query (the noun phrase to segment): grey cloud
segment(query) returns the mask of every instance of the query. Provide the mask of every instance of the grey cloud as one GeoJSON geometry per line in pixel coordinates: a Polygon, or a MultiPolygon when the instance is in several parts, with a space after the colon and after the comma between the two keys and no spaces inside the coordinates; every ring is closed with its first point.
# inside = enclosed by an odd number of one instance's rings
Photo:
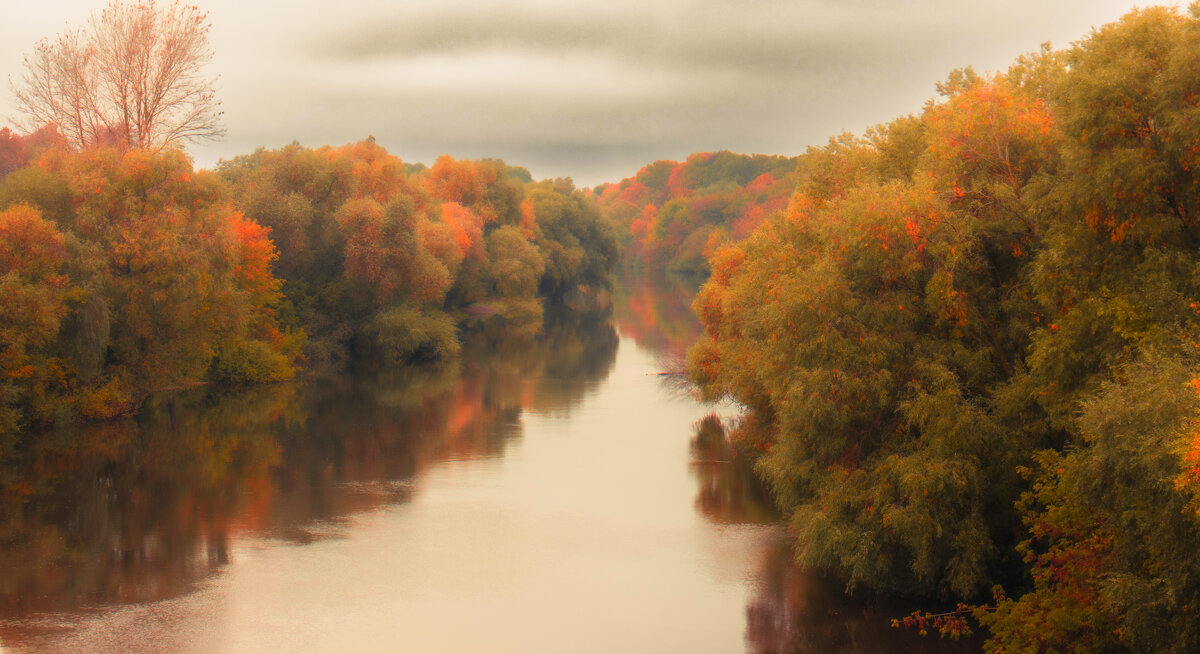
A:
{"type": "MultiPolygon", "coordinates": [[[[343,13],[331,16],[324,2],[297,0],[289,32],[261,45],[254,56],[228,76],[227,113],[241,118],[242,130],[230,122],[230,139],[276,147],[297,138],[308,145],[354,141],[370,135],[403,159],[429,162],[444,152],[457,157],[499,156],[540,176],[572,175],[581,185],[621,179],[655,158],[680,159],[695,151],[723,149],[793,155],[844,130],[856,131],[918,109],[950,70],[967,65],[994,71],[1045,40],[1080,38],[1099,15],[1117,18],[1117,8],[1097,9],[1127,0],[810,0],[615,0],[564,3],[558,0],[360,2],[347,0],[343,13]]],[[[256,35],[255,24],[229,36],[229,48],[256,35]]]]}
{"type": "Polygon", "coordinates": [[[549,55],[571,52],[600,53],[633,65],[678,69],[732,68],[759,74],[785,74],[812,69],[834,74],[895,57],[908,57],[936,49],[945,38],[945,18],[930,22],[878,10],[834,11],[827,6],[788,5],[784,7],[732,8],[724,2],[717,7],[680,6],[670,11],[577,12],[479,7],[467,14],[447,7],[379,17],[342,29],[309,50],[312,55],[347,62],[453,55],[483,51],[512,50],[549,55]]]}
{"type": "MultiPolygon", "coordinates": [[[[1135,0],[625,0],[214,0],[203,0],[212,13],[214,56],[211,72],[218,76],[228,135],[223,142],[198,145],[193,150],[199,165],[212,165],[216,159],[297,140],[308,145],[339,144],[375,135],[389,150],[407,160],[430,162],[439,155],[502,157],[541,176],[571,175],[585,185],[622,178],[649,161],[716,149],[785,154],[796,153],[843,130],[855,131],[919,109],[950,70],[970,64],[980,71],[1002,69],[1018,55],[1049,39],[1058,45],[1085,36],[1089,27],[1118,18],[1135,0]]],[[[84,21],[98,0],[61,0],[52,12],[40,5],[9,12],[0,28],[0,80],[20,74],[21,55],[40,36],[53,36],[63,20],[84,21]]],[[[8,99],[0,96],[0,115],[9,110],[8,99]]]]}

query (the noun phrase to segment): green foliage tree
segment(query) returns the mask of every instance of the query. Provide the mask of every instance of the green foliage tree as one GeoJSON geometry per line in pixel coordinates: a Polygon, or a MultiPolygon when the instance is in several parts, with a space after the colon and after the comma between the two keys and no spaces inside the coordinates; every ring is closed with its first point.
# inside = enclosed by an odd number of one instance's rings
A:
{"type": "Polygon", "coordinates": [[[613,271],[619,259],[616,241],[611,229],[602,219],[594,202],[577,191],[569,180],[555,180],[536,183],[527,191],[537,226],[535,241],[546,255],[546,270],[540,282],[540,293],[550,297],[558,297],[580,285],[611,289],[613,271]]]}
{"type": "Polygon", "coordinates": [[[744,243],[726,246],[713,256],[713,275],[695,304],[709,334],[691,353],[693,373],[711,394],[731,393],[752,412],[742,425],[740,438],[765,450],[757,464],[798,534],[797,556],[803,563],[839,569],[852,585],[968,597],[994,580],[998,553],[1013,543],[1017,484],[1015,465],[1023,459],[996,403],[996,392],[1015,369],[1010,353],[1023,347],[1030,298],[1018,288],[1033,236],[1020,190],[1050,151],[1046,133],[1023,125],[1045,123],[1045,111],[1002,78],[976,81],[922,114],[920,129],[908,118],[894,124],[899,144],[890,143],[891,125],[875,129],[870,140],[844,136],[802,158],[803,180],[787,214],[769,219],[744,243]],[[991,171],[1002,169],[1008,177],[996,181],[991,171]],[[925,148],[911,145],[919,135],[925,148]]]}
{"type": "Polygon", "coordinates": [[[1193,544],[1200,529],[1192,487],[1181,480],[1187,464],[1184,452],[1196,429],[1196,391],[1189,382],[1200,367],[1193,352],[1200,337],[1196,320],[1200,198],[1196,195],[1194,102],[1189,101],[1200,89],[1194,66],[1200,46],[1200,6],[1193,6],[1190,18],[1162,8],[1130,13],[1120,22],[1100,29],[1065,53],[1066,72],[1053,78],[1048,95],[1062,132],[1061,161],[1033,190],[1047,245],[1037,257],[1029,280],[1049,321],[1034,330],[1027,360],[1030,374],[1013,387],[1036,401],[1068,445],[1058,453],[1042,453],[1025,506],[1031,537],[1022,547],[1033,577],[1033,591],[1002,603],[987,621],[994,635],[992,650],[1009,651],[1037,641],[1077,651],[1191,651],[1200,646],[1194,610],[1200,598],[1193,544]]]}
{"type": "Polygon", "coordinates": [[[692,375],[710,395],[730,394],[747,409],[734,433],[742,450],[758,451],[757,468],[790,518],[800,562],[832,568],[852,583],[875,588],[970,598],[996,580],[1017,592],[975,612],[991,630],[990,651],[1191,651],[1199,647],[1195,627],[1200,440],[1196,436],[1199,289],[1195,111],[1200,4],[1187,17],[1170,8],[1134,12],[1068,49],[1023,56],[1003,75],[987,78],[961,70],[939,87],[946,99],[859,138],[845,135],[799,159],[797,191],[787,212],[767,219],[746,241],[724,244],[710,254],[713,275],[694,303],[707,334],[689,353],[692,375]]]}

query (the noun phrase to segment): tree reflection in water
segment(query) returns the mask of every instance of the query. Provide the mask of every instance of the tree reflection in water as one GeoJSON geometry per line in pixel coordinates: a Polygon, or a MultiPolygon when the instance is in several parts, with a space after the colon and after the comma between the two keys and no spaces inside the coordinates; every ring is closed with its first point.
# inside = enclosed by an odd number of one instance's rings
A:
{"type": "MultiPolygon", "coordinates": [[[[879,598],[857,598],[845,595],[843,582],[797,566],[792,560],[790,540],[780,527],[770,545],[761,550],[754,565],[755,593],[746,610],[746,637],[748,650],[757,654],[798,654],[904,652],[979,652],[979,639],[957,642],[892,629],[890,619],[907,615],[917,608],[900,600],[886,601],[879,598]]],[[[753,473],[751,465],[730,443],[720,417],[710,415],[698,422],[692,444],[693,468],[698,484],[696,507],[708,520],[718,524],[778,524],[779,517],[761,483],[753,473]]]]}
{"type": "Polygon", "coordinates": [[[501,455],[508,440],[519,435],[521,412],[569,412],[613,367],[618,339],[610,322],[549,313],[543,335],[516,340],[488,332],[469,334],[461,362],[452,367],[369,371],[310,382],[224,391],[200,388],[155,399],[134,419],[35,436],[0,463],[0,641],[21,642],[27,633],[56,627],[26,616],[168,599],[188,593],[230,561],[231,541],[237,537],[280,539],[300,543],[335,536],[350,516],[410,499],[419,472],[439,461],[501,455]]]}
{"type": "MultiPolygon", "coordinates": [[[[303,543],[346,536],[357,515],[406,502],[422,493],[423,472],[441,461],[501,456],[521,430],[521,415],[561,416],[574,410],[614,369],[618,339],[610,322],[548,312],[544,335],[518,340],[488,330],[467,334],[461,361],[453,367],[373,370],[310,382],[224,392],[201,388],[163,398],[147,406],[139,418],[66,433],[40,435],[0,464],[0,643],[54,642],[48,632],[65,629],[92,610],[180,597],[204,585],[258,539],[303,543]]],[[[701,420],[688,454],[697,511],[715,526],[739,525],[756,534],[748,551],[752,593],[745,607],[745,644],[754,652],[954,651],[954,644],[891,630],[887,620],[915,609],[844,597],[840,584],[795,568],[770,502],[750,468],[729,443],[718,419],[701,420]]],[[[614,310],[616,325],[669,369],[700,330],[687,305],[690,297],[671,280],[654,285],[630,283],[614,310]]],[[[682,476],[683,511],[691,491],[682,476]]]]}
{"type": "Polygon", "coordinates": [[[768,494],[753,472],[750,462],[738,453],[727,437],[719,416],[711,414],[698,422],[691,446],[693,472],[698,484],[696,507],[708,520],[718,524],[775,524],[779,519],[768,494]]]}
{"type": "Polygon", "coordinates": [[[26,451],[4,463],[0,531],[0,612],[7,616],[101,604],[153,601],[187,592],[202,578],[227,560],[227,537],[233,518],[253,509],[255,481],[263,479],[278,459],[271,424],[301,417],[294,386],[248,389],[238,394],[212,394],[194,390],[148,404],[138,421],[128,420],[37,437],[26,451]]]}
{"type": "Polygon", "coordinates": [[[815,654],[819,653],[870,654],[881,652],[927,652],[931,653],[978,652],[982,648],[979,640],[952,641],[934,635],[923,637],[911,631],[902,631],[890,627],[890,620],[910,613],[915,608],[898,601],[871,600],[846,596],[839,581],[797,567],[792,560],[790,546],[786,538],[782,538],[764,552],[760,564],[759,589],[747,609],[747,644],[750,651],[761,654],[815,654]]]}
{"type": "Polygon", "coordinates": [[[694,275],[644,273],[637,271],[624,271],[622,283],[617,286],[614,311],[614,319],[622,335],[632,338],[638,346],[654,353],[662,368],[669,371],[684,371],[687,350],[701,335],[702,327],[689,306],[704,280],[694,275]]]}

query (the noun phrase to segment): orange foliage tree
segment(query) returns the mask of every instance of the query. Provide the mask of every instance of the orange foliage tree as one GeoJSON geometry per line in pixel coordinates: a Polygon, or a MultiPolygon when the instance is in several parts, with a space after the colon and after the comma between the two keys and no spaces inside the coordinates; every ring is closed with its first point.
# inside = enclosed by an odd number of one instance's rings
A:
{"type": "Polygon", "coordinates": [[[547,194],[528,193],[529,173],[496,160],[469,161],[440,156],[431,169],[405,164],[369,139],[345,147],[309,149],[294,145],[273,151],[260,151],[223,164],[220,173],[231,185],[236,204],[257,222],[269,228],[281,251],[279,266],[290,324],[309,333],[308,355],[317,363],[337,364],[352,356],[389,359],[444,358],[458,351],[457,323],[472,325],[489,318],[523,332],[541,329],[541,298],[563,292],[581,283],[604,285],[615,261],[615,246],[607,235],[594,237],[599,216],[579,210],[562,215],[558,209],[585,202],[573,187],[549,186],[547,194]]]}
{"type": "Polygon", "coordinates": [[[5,358],[20,371],[21,383],[9,388],[10,429],[14,427],[11,411],[17,411],[19,425],[43,424],[73,417],[105,417],[129,411],[150,393],[202,380],[263,381],[291,376],[295,352],[274,321],[280,286],[270,271],[276,252],[265,230],[232,209],[216,176],[195,172],[181,151],[91,149],[78,151],[42,146],[35,162],[8,174],[0,184],[0,205],[4,209],[5,287],[15,304],[28,310],[8,315],[13,322],[5,358]]]}
{"type": "Polygon", "coordinates": [[[605,218],[617,228],[622,237],[625,259],[655,269],[670,269],[682,271],[702,271],[707,269],[704,249],[711,235],[717,231],[741,241],[765,217],[784,208],[797,182],[794,172],[799,159],[761,155],[739,155],[728,152],[692,154],[684,163],[660,161],[645,167],[635,176],[615,184],[602,185],[592,191],[605,218]]]}

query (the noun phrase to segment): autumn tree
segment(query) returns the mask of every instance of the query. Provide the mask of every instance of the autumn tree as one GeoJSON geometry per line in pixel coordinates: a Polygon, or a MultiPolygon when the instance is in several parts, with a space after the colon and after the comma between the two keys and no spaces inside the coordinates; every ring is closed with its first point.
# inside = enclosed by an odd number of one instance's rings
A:
{"type": "Polygon", "coordinates": [[[1007,76],[974,78],[952,90],[944,102],[931,104],[918,119],[904,118],[876,129],[865,138],[842,135],[800,157],[798,190],[786,212],[765,219],[746,241],[718,246],[711,256],[713,274],[694,304],[708,333],[690,354],[693,376],[713,395],[729,393],[748,410],[734,434],[744,449],[760,451],[757,466],[797,534],[796,555],[803,564],[836,570],[851,584],[879,589],[970,597],[995,579],[997,563],[1016,540],[1019,520],[1012,506],[1020,487],[1015,466],[1028,462],[1029,450],[1016,441],[998,391],[1016,370],[1012,355],[1026,346],[1031,302],[1021,283],[1035,236],[1022,190],[1053,151],[1048,112],[1007,76]]]}
{"type": "Polygon", "coordinates": [[[312,361],[338,365],[351,358],[404,362],[415,359],[447,359],[459,350],[458,330],[496,322],[511,333],[537,333],[542,327],[542,301],[586,286],[609,289],[617,255],[616,244],[588,197],[565,181],[532,183],[527,171],[496,160],[457,160],[444,155],[429,169],[404,164],[369,138],[351,145],[310,149],[294,144],[274,151],[261,150],[222,164],[220,175],[229,182],[236,203],[254,221],[267,227],[280,252],[278,268],[287,310],[284,322],[309,333],[308,352],[312,361]]]}
{"type": "MultiPolygon", "coordinates": [[[[26,417],[22,407],[41,398],[49,381],[42,350],[53,340],[66,313],[67,278],[61,273],[66,256],[65,237],[35,209],[25,204],[0,211],[0,303],[5,309],[0,316],[0,437],[19,428],[26,417]]],[[[0,439],[0,454],[5,449],[0,439]]]]}
{"type": "MultiPolygon", "coordinates": [[[[987,651],[1195,651],[1199,645],[1200,563],[1194,548],[1200,533],[1200,357],[1200,205],[1196,113],[1200,2],[1187,15],[1169,7],[1135,11],[1062,52],[1043,51],[1022,57],[1005,73],[987,78],[960,70],[938,87],[945,99],[860,137],[844,135],[800,158],[797,191],[786,213],[769,217],[743,242],[716,243],[708,256],[714,273],[693,304],[707,331],[690,353],[691,374],[711,395],[730,394],[746,409],[733,434],[741,450],[757,452],[757,469],[790,519],[798,561],[838,572],[853,586],[973,598],[991,581],[1005,583],[974,615],[991,630],[987,651]]],[[[661,209],[645,232],[670,237],[661,209]]],[[[673,172],[665,185],[687,190],[687,178],[673,172]]]]}
{"type": "Polygon", "coordinates": [[[8,127],[0,128],[0,177],[27,164],[28,157],[23,140],[20,136],[13,133],[8,127]]]}
{"type": "Polygon", "coordinates": [[[1167,7],[1136,11],[1097,30],[1063,55],[1068,68],[1049,85],[1048,99],[1061,131],[1061,162],[1031,190],[1047,246],[1038,253],[1029,280],[1047,320],[1033,331],[1027,357],[1028,375],[1015,380],[1009,393],[1028,397],[1066,444],[1059,451],[1044,452],[1028,473],[1033,484],[1023,503],[1030,536],[1021,546],[1034,583],[1030,591],[1000,602],[996,612],[985,618],[993,634],[992,652],[1021,651],[1034,647],[1062,651],[1195,651],[1200,645],[1196,607],[1200,605],[1200,561],[1194,546],[1200,534],[1194,471],[1200,403],[1197,396],[1200,290],[1200,204],[1195,113],[1200,84],[1196,73],[1200,48],[1200,4],[1193,4],[1189,17],[1167,7]]]}
{"type": "Polygon", "coordinates": [[[723,152],[693,154],[683,163],[660,161],[645,167],[634,176],[618,183],[600,186],[592,191],[604,218],[618,230],[618,238],[622,241],[624,258],[649,268],[689,272],[707,271],[707,263],[704,252],[714,233],[741,241],[766,217],[785,208],[797,181],[793,171],[800,158],[759,155],[746,155],[723,152]]]}
{"type": "Polygon", "coordinates": [[[0,302],[6,308],[0,321],[0,433],[85,419],[108,418],[135,410],[149,395],[199,382],[252,383],[282,380],[292,376],[304,334],[279,327],[280,283],[271,270],[277,254],[266,229],[232,208],[223,182],[210,172],[194,170],[182,151],[91,147],[80,151],[36,143],[37,139],[22,137],[36,156],[32,162],[0,178],[0,302]]]}
{"type": "Polygon", "coordinates": [[[67,31],[54,40],[41,40],[25,59],[25,74],[13,87],[23,127],[29,132],[52,123],[77,147],[104,144],[155,148],[220,137],[224,132],[219,123],[221,112],[213,87],[215,81],[204,76],[203,69],[213,56],[208,40],[207,14],[194,6],[174,1],[164,6],[152,0],[129,3],[118,0],[111,3],[84,28],[67,31]]]}

